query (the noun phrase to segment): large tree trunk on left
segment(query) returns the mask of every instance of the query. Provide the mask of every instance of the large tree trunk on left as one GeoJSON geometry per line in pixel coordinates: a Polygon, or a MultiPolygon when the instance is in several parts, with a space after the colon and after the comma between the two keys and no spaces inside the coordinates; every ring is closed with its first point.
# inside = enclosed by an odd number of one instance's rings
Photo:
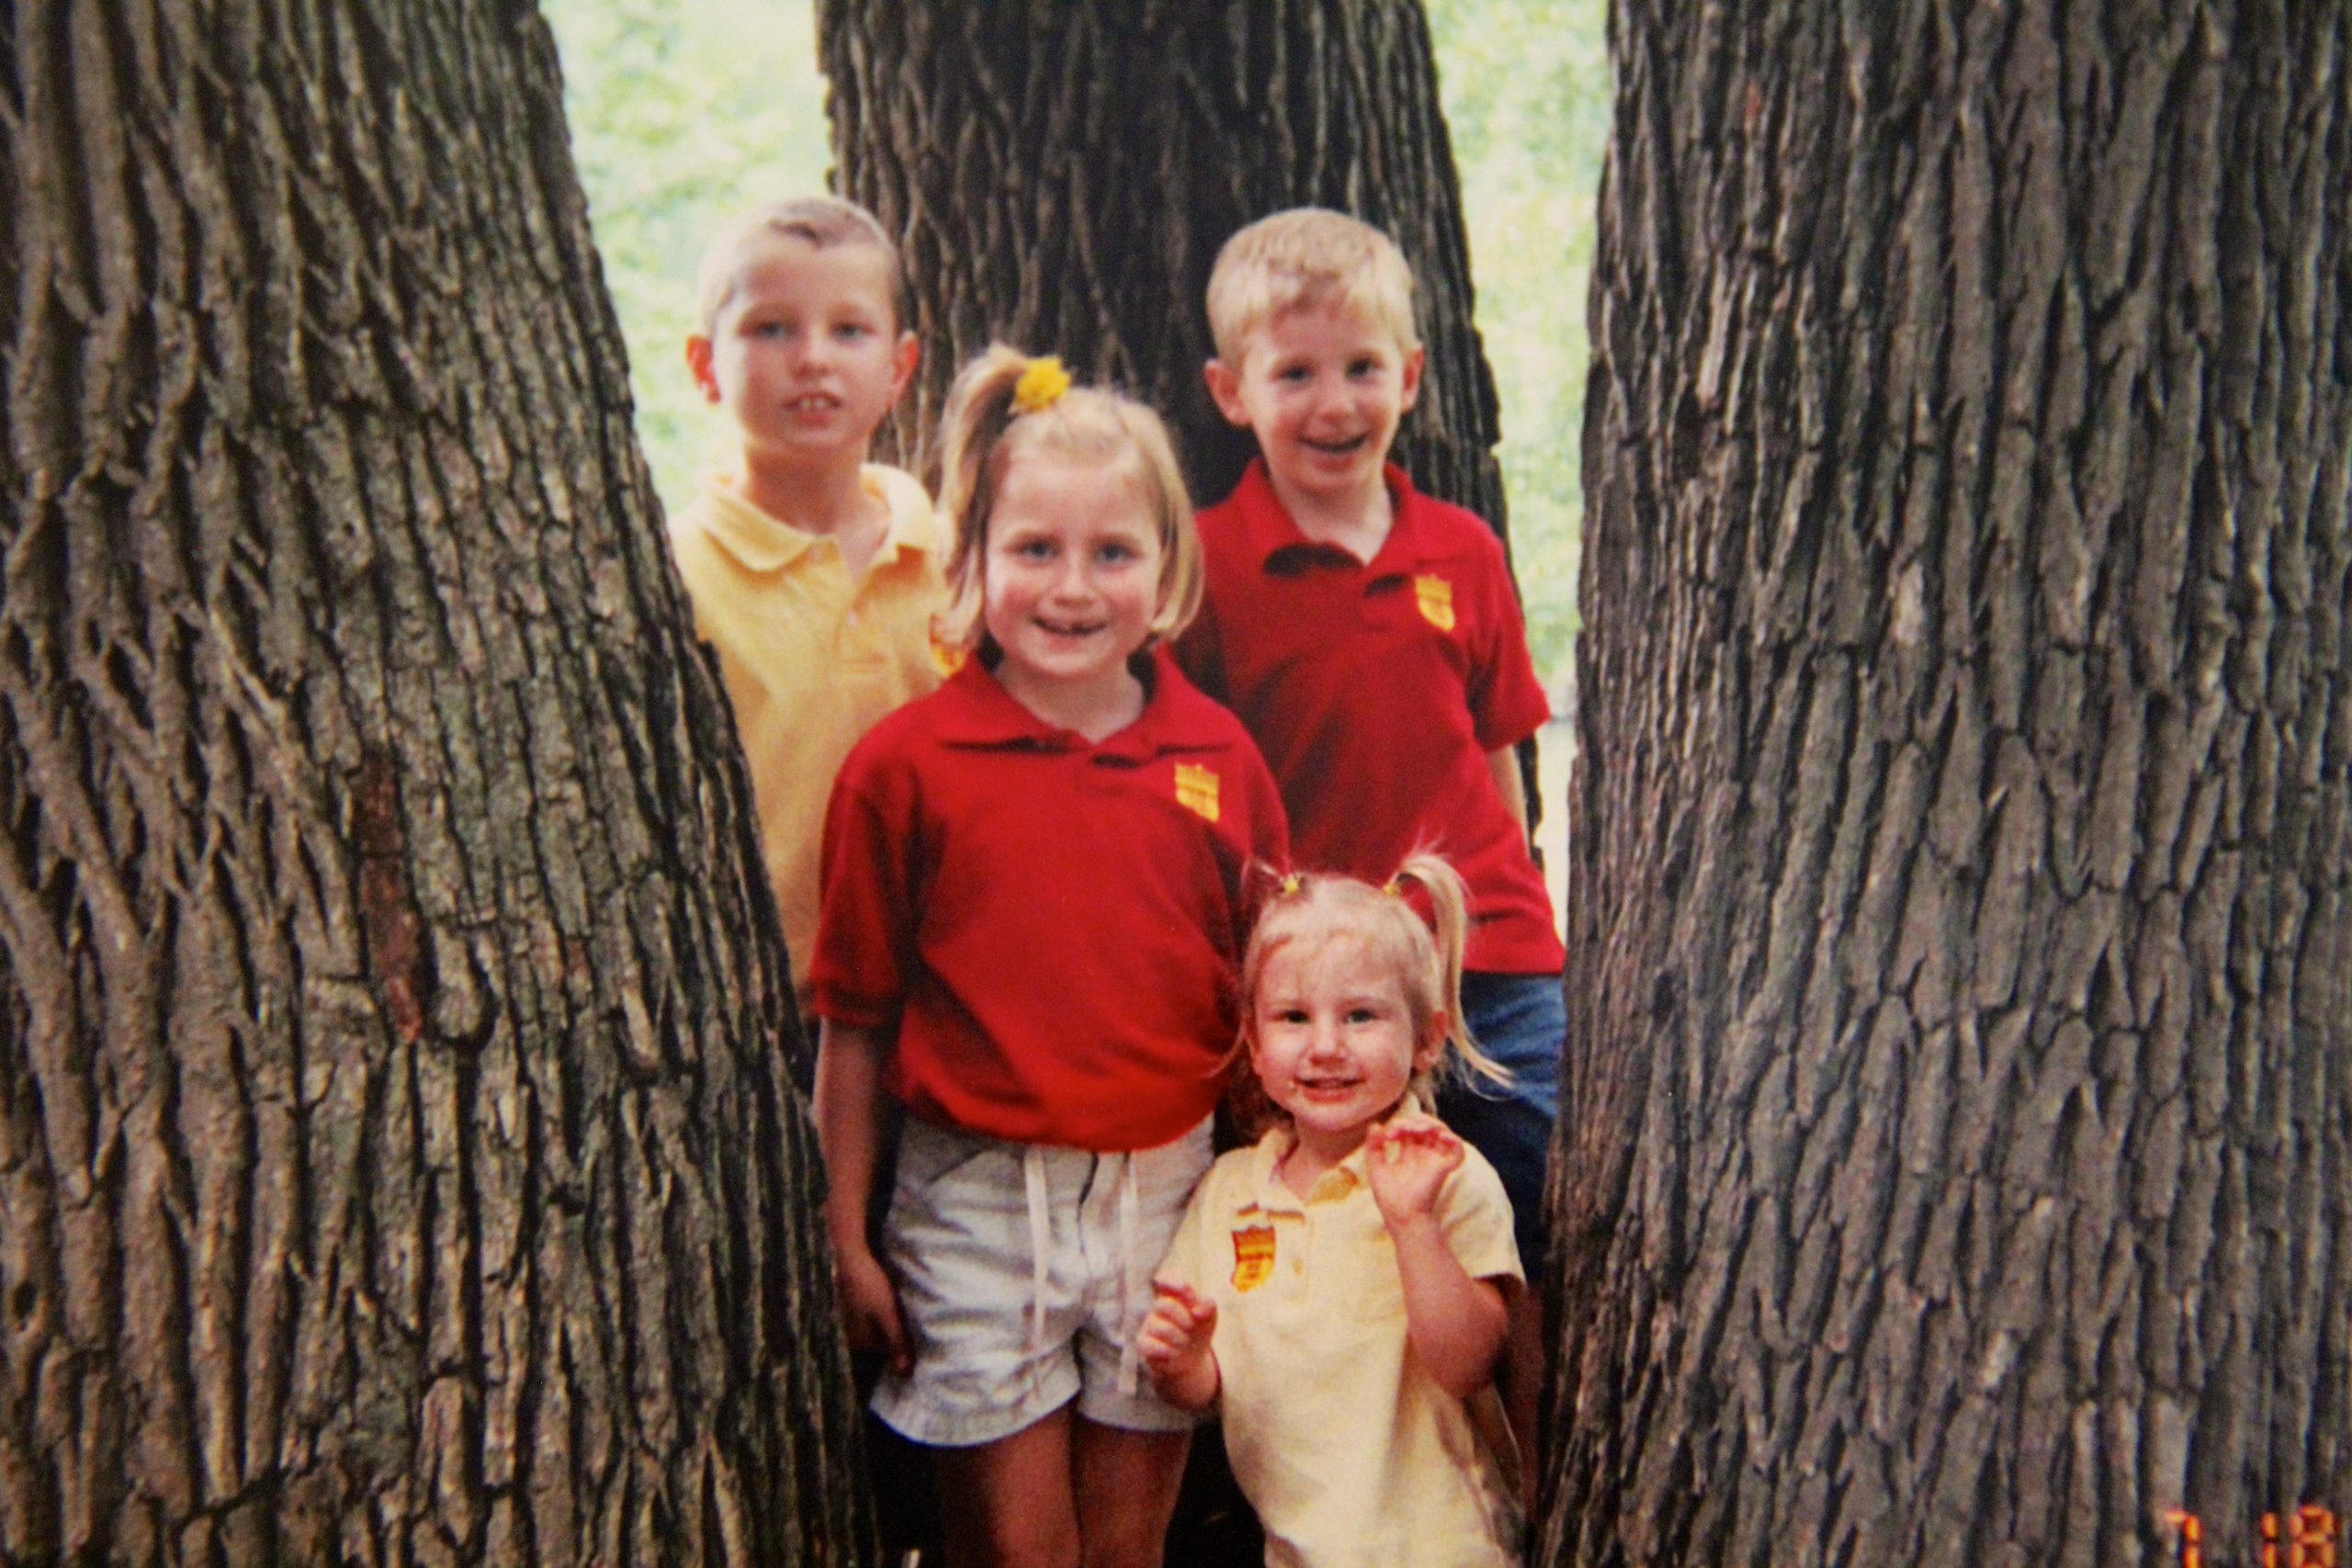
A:
{"type": "Polygon", "coordinates": [[[529,8],[429,0],[194,5],[60,0],[4,10],[7,70],[0,124],[0,332],[7,370],[0,583],[0,1558],[11,1562],[830,1562],[864,1561],[869,1530],[848,1461],[853,1412],[813,1200],[815,1150],[779,1065],[793,1019],[729,710],[690,634],[629,425],[624,368],[568,154],[551,44],[529,8]]]}

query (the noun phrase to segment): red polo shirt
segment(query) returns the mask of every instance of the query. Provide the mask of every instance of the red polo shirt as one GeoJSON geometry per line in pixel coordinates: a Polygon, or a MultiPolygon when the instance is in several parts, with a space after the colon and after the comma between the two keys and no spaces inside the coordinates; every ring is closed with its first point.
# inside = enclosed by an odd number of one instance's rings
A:
{"type": "Polygon", "coordinates": [[[1148,703],[1135,724],[1097,744],[1038,720],[974,659],[938,691],[882,720],[850,753],[831,795],[822,849],[820,927],[809,975],[818,1015],[898,1033],[885,1084],[916,1116],[990,1137],[1118,1152],[1164,1145],[1196,1124],[1216,1105],[1238,1027],[1237,973],[1247,933],[1244,869],[1252,859],[1284,865],[1287,836],[1278,794],[1256,747],[1233,716],[1201,695],[1163,651],[1147,663],[1148,703]]]}
{"type": "Polygon", "coordinates": [[[1277,499],[1261,459],[1253,462],[1232,496],[1198,518],[1206,567],[1206,601],[1178,654],[1203,691],[1230,705],[1264,751],[1289,812],[1295,863],[1384,883],[1413,849],[1427,846],[1449,858],[1470,888],[1473,916],[1466,966],[1503,974],[1558,974],[1565,961],[1544,879],[1494,781],[1487,754],[1527,738],[1550,716],[1528,651],[1524,626],[1498,540],[1473,513],[1419,494],[1399,468],[1387,468],[1395,524],[1372,563],[1306,538],[1277,499]]]}

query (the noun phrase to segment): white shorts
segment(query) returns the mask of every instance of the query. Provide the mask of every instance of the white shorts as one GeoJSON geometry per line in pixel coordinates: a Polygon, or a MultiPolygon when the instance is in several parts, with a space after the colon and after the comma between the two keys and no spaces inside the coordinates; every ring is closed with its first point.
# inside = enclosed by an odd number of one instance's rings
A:
{"type": "Polygon", "coordinates": [[[1132,1337],[1152,1304],[1150,1280],[1211,1158],[1209,1122],[1160,1148],[1123,1155],[988,1139],[908,1118],[898,1153],[897,1178],[883,1235],[883,1259],[894,1278],[915,1359],[909,1376],[885,1375],[871,1402],[879,1417],[910,1439],[933,1446],[972,1447],[1012,1435],[1076,1398],[1080,1416],[1102,1425],[1139,1431],[1187,1430],[1196,1418],[1160,1401],[1135,1359],[1132,1337]]]}

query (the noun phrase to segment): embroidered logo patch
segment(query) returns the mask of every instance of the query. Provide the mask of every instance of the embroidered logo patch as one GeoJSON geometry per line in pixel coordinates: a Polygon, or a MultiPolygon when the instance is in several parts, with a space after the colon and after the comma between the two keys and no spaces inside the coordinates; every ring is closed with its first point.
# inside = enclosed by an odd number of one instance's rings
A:
{"type": "Polygon", "coordinates": [[[1178,802],[1211,822],[1219,820],[1219,780],[1215,772],[1205,766],[1180,762],[1175,765],[1174,785],[1178,802]]]}
{"type": "Polygon", "coordinates": [[[1419,575],[1412,581],[1419,610],[1428,622],[1442,631],[1451,632],[1456,625],[1451,583],[1444,578],[1433,575],[1419,575]]]}
{"type": "Polygon", "coordinates": [[[1246,1292],[1258,1288],[1272,1275],[1275,1259],[1275,1232],[1271,1226],[1258,1225],[1236,1229],[1232,1234],[1236,1259],[1232,1279],[1235,1289],[1246,1292]]]}

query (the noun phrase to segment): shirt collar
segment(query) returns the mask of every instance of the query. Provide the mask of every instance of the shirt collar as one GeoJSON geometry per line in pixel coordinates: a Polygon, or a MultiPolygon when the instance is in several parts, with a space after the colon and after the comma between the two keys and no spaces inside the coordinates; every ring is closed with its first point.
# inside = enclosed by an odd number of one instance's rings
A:
{"type": "MultiPolygon", "coordinates": [[[[1258,1207],[1266,1212],[1302,1212],[1309,1200],[1300,1198],[1280,1179],[1279,1163],[1296,1143],[1295,1131],[1287,1122],[1279,1121],[1253,1145],[1251,1171],[1258,1207]]],[[[1367,1149],[1363,1145],[1318,1178],[1309,1199],[1340,1198],[1368,1183],[1367,1149]]],[[[1408,1090],[1401,1110],[1427,1112],[1428,1108],[1418,1093],[1408,1090]]]]}
{"type": "MultiPolygon", "coordinates": [[[[781,521],[752,503],[736,490],[734,477],[707,472],[701,481],[710,535],[747,571],[776,571],[797,561],[819,543],[822,536],[781,521]]],[[[876,564],[913,553],[929,553],[936,547],[936,522],[928,498],[911,477],[884,466],[868,464],[861,468],[861,488],[888,509],[888,533],[876,552],[876,564]]]]}
{"type": "MultiPolygon", "coordinates": [[[[1292,551],[1309,557],[1333,557],[1357,565],[1353,557],[1333,546],[1322,545],[1306,536],[1274,491],[1263,457],[1253,457],[1234,493],[1249,550],[1262,570],[1279,556],[1292,551]]],[[[1390,532],[1366,570],[1382,576],[1407,570],[1419,558],[1417,516],[1419,494],[1406,472],[1394,462],[1384,465],[1384,476],[1391,498],[1392,518],[1390,532]]]]}
{"type": "Polygon", "coordinates": [[[1207,703],[1187,685],[1164,644],[1137,656],[1132,665],[1147,688],[1144,708],[1133,723],[1098,743],[1091,743],[1076,732],[1050,725],[1027,710],[999,683],[981,656],[970,657],[939,691],[933,731],[947,744],[1047,750],[1091,750],[1102,758],[1144,762],[1169,750],[1201,750],[1221,741],[1197,722],[1196,706],[1207,703]]]}

